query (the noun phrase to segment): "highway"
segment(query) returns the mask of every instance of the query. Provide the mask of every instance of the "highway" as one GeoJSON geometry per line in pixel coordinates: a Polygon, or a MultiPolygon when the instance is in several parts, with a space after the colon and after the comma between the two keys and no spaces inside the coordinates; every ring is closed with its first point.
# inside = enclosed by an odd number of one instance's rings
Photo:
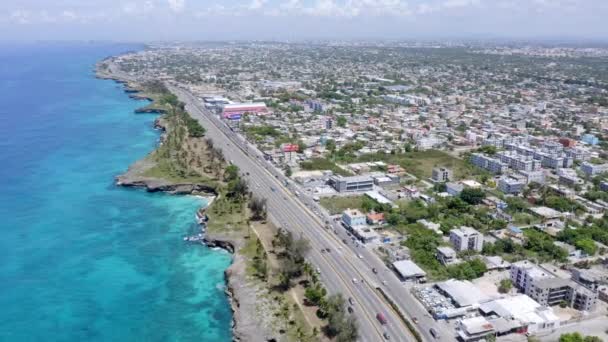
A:
{"type": "MultiPolygon", "coordinates": [[[[213,140],[215,145],[222,150],[226,159],[237,165],[247,180],[253,193],[267,199],[269,218],[278,226],[291,231],[298,236],[303,236],[310,241],[311,250],[306,258],[320,271],[322,281],[330,293],[342,293],[346,299],[351,298],[356,302],[352,306],[359,323],[361,341],[377,342],[385,339],[383,333],[388,333],[393,341],[411,341],[415,340],[407,328],[384,300],[376,289],[381,283],[368,265],[350,248],[340,238],[333,230],[324,228],[324,224],[311,210],[304,206],[285,184],[286,178],[263,158],[261,152],[250,145],[239,135],[235,134],[215,116],[204,108],[195,97],[182,89],[171,87],[172,91],[186,104],[188,112],[207,129],[207,136],[213,140]],[[377,313],[381,313],[388,319],[388,324],[382,326],[375,317],[377,313]],[[328,248],[329,252],[322,252],[328,248]]],[[[385,270],[384,266],[378,270],[385,270]]]]}

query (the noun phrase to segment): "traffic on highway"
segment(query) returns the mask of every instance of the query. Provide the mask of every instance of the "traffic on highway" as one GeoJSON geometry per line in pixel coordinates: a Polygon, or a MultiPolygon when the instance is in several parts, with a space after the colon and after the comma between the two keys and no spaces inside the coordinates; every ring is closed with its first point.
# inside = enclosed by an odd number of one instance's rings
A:
{"type": "Polygon", "coordinates": [[[445,339],[448,334],[439,333],[430,334],[441,329],[418,302],[395,274],[376,255],[357,240],[338,222],[334,221],[330,215],[310,196],[295,183],[290,180],[270,162],[266,160],[260,151],[226,125],[216,116],[201,105],[197,98],[183,89],[172,87],[172,91],[186,104],[189,112],[207,128],[209,137],[221,147],[227,159],[239,167],[248,182],[253,193],[267,199],[269,217],[276,225],[306,237],[310,242],[312,248],[308,256],[309,261],[320,271],[321,278],[330,293],[342,293],[349,303],[349,311],[357,317],[359,322],[361,341],[377,341],[381,340],[410,341],[416,340],[403,321],[384,298],[379,289],[395,303],[403,315],[416,324],[423,340],[438,341],[445,339]]]}

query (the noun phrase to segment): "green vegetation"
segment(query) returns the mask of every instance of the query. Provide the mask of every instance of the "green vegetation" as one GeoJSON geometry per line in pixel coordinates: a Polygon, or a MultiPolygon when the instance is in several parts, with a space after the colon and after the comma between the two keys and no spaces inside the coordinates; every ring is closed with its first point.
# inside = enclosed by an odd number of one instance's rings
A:
{"type": "Polygon", "coordinates": [[[356,341],[359,335],[357,322],[355,316],[346,314],[346,304],[344,299],[341,294],[330,295],[323,303],[322,308],[322,315],[326,316],[328,320],[328,324],[325,329],[326,335],[330,338],[335,338],[335,342],[349,342],[356,341]]]}
{"type": "Polygon", "coordinates": [[[338,175],[349,176],[353,174],[339,167],[333,162],[327,159],[323,158],[313,158],[313,159],[301,163],[300,166],[302,170],[329,170],[338,175]]]}
{"type": "Polygon", "coordinates": [[[567,228],[561,231],[557,236],[558,240],[574,245],[589,255],[593,255],[598,251],[598,247],[593,241],[597,241],[604,244],[608,243],[608,232],[606,229],[605,220],[599,220],[590,225],[586,225],[577,229],[573,229],[567,228]]]}
{"type": "MultiPolygon", "coordinates": [[[[150,168],[143,172],[143,176],[163,179],[175,183],[185,183],[204,184],[216,188],[218,177],[222,170],[223,157],[218,150],[214,150],[201,139],[205,133],[205,129],[185,111],[175,95],[167,93],[154,94],[154,98],[159,98],[158,102],[166,109],[164,115],[158,120],[166,130],[163,139],[163,143],[147,158],[155,164],[150,168]]],[[[158,89],[158,86],[153,85],[151,89],[158,89]]]]}
{"type": "Polygon", "coordinates": [[[453,265],[445,267],[436,259],[436,248],[443,243],[441,237],[434,232],[425,228],[419,224],[411,224],[401,227],[401,231],[407,232],[407,240],[402,243],[410,249],[410,254],[413,261],[427,272],[430,279],[439,280],[448,278],[465,279],[474,279],[483,275],[487,270],[486,266],[481,260],[476,258],[453,265]]]}
{"type": "Polygon", "coordinates": [[[502,279],[499,284],[498,291],[503,294],[506,293],[510,292],[513,286],[511,279],[507,279],[502,279]]]}
{"type": "Polygon", "coordinates": [[[412,224],[405,226],[400,230],[408,233],[407,240],[402,243],[410,249],[410,255],[415,263],[427,271],[429,278],[437,280],[447,278],[448,272],[435,257],[436,249],[442,242],[441,237],[432,231],[425,228],[418,224],[412,224]]]}
{"type": "Polygon", "coordinates": [[[360,162],[383,161],[390,164],[400,165],[408,172],[419,178],[429,178],[432,174],[432,168],[439,166],[444,166],[452,169],[456,178],[466,178],[481,173],[463,160],[454,157],[445,152],[437,150],[429,150],[427,151],[417,151],[398,153],[381,153],[365,154],[351,161],[360,162]]]}
{"type": "Polygon", "coordinates": [[[481,204],[483,200],[485,197],[485,192],[481,189],[470,188],[466,188],[460,193],[459,197],[465,202],[472,205],[476,205],[481,204]]]}
{"type": "Polygon", "coordinates": [[[483,146],[477,149],[477,152],[484,153],[490,155],[494,155],[497,153],[497,149],[495,146],[487,145],[485,146],[483,146]]]}
{"type": "Polygon", "coordinates": [[[560,262],[566,262],[568,254],[566,250],[560,247],[555,245],[553,240],[549,235],[534,229],[528,229],[523,232],[526,238],[524,245],[525,249],[535,253],[539,261],[544,262],[552,260],[560,262]]]}
{"type": "Polygon", "coordinates": [[[271,126],[263,125],[261,126],[250,126],[246,127],[244,131],[248,135],[253,136],[256,140],[265,138],[266,137],[272,137],[276,138],[280,136],[281,134],[277,129],[271,126]]]}
{"type": "Polygon", "coordinates": [[[252,197],[249,202],[249,203],[248,207],[252,214],[252,220],[262,220],[266,219],[267,215],[267,202],[266,198],[252,197]]]}
{"type": "Polygon", "coordinates": [[[565,197],[549,195],[542,200],[542,204],[548,207],[552,208],[561,212],[575,212],[579,213],[584,210],[583,206],[575,201],[565,197]]]}
{"type": "Polygon", "coordinates": [[[451,265],[447,267],[447,271],[450,278],[455,278],[461,280],[471,280],[482,276],[488,270],[485,264],[481,259],[474,258],[474,259],[462,262],[455,265],[451,265]]]}
{"type": "Polygon", "coordinates": [[[596,336],[584,336],[580,333],[579,332],[575,332],[573,333],[568,333],[560,335],[559,342],[601,342],[604,341],[600,338],[596,336]]]}
{"type": "Polygon", "coordinates": [[[309,241],[303,238],[294,238],[291,232],[283,230],[278,231],[273,241],[273,246],[281,250],[277,254],[279,258],[279,282],[278,287],[286,291],[293,285],[292,280],[302,275],[302,267],[304,263],[304,259],[310,248],[309,241]]]}

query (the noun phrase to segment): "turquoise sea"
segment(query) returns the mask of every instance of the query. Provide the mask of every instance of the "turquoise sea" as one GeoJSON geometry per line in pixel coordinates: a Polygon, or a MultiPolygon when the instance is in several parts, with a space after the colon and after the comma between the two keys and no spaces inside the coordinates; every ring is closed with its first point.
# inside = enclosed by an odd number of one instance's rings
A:
{"type": "Polygon", "coordinates": [[[194,215],[204,199],[155,194],[115,187],[114,176],[126,170],[129,164],[149,153],[158,141],[159,133],[153,130],[154,115],[132,113],[146,102],[129,99],[117,82],[94,79],[93,68],[95,62],[107,56],[143,47],[117,44],[38,43],[0,46],[0,341],[231,341],[231,312],[224,291],[224,271],[230,263],[230,254],[184,243],[181,237],[196,230],[194,215]]]}

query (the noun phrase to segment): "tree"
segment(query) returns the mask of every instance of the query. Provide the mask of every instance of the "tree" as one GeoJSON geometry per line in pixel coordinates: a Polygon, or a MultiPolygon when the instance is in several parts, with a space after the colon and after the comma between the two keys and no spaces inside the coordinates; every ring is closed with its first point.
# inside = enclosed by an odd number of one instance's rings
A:
{"type": "Polygon", "coordinates": [[[224,175],[224,180],[227,182],[229,182],[238,178],[239,176],[238,171],[239,173],[239,168],[235,165],[234,164],[230,164],[225,168],[224,175]]]}
{"type": "Polygon", "coordinates": [[[581,250],[587,254],[587,255],[592,256],[597,252],[597,248],[598,248],[594,241],[590,238],[583,238],[576,240],[574,244],[576,248],[580,249],[581,250]]]}
{"type": "Polygon", "coordinates": [[[488,145],[480,147],[477,151],[483,153],[485,153],[489,155],[495,155],[497,152],[497,148],[494,146],[488,145]]]}
{"type": "Polygon", "coordinates": [[[238,178],[233,180],[229,182],[228,186],[228,190],[227,197],[232,198],[238,200],[243,199],[248,193],[248,186],[245,180],[244,180],[239,177],[238,178]]]}
{"type": "Polygon", "coordinates": [[[460,198],[467,203],[472,205],[476,205],[481,203],[485,197],[485,193],[482,189],[472,188],[465,188],[460,194],[460,198]]]}
{"type": "Polygon", "coordinates": [[[347,317],[345,321],[342,322],[340,332],[336,338],[336,342],[352,342],[357,341],[359,336],[358,325],[355,316],[352,315],[347,317]]]}
{"type": "Polygon", "coordinates": [[[252,214],[252,219],[257,220],[261,220],[266,218],[267,212],[267,202],[266,198],[252,197],[249,202],[249,209],[251,210],[252,214]]]}
{"type": "Polygon", "coordinates": [[[512,287],[512,281],[509,279],[502,279],[498,288],[499,292],[502,293],[507,293],[511,291],[512,287]]]}
{"type": "Polygon", "coordinates": [[[336,144],[335,140],[331,139],[328,139],[326,142],[326,146],[325,144],[326,149],[332,153],[336,150],[336,144]]]}
{"type": "Polygon", "coordinates": [[[285,165],[285,167],[283,169],[286,177],[291,177],[292,174],[292,170],[290,166],[289,165],[285,165]]]}
{"type": "Polygon", "coordinates": [[[305,293],[305,297],[308,301],[310,304],[315,305],[321,305],[320,304],[324,297],[326,293],[326,290],[320,284],[316,284],[316,285],[306,288],[305,293]]]}
{"type": "Polygon", "coordinates": [[[559,342],[584,342],[584,339],[582,335],[578,332],[573,332],[575,333],[568,333],[560,335],[559,342]]]}
{"type": "Polygon", "coordinates": [[[345,117],[341,116],[340,115],[337,119],[337,125],[340,127],[346,127],[347,121],[347,119],[345,117]]]}

